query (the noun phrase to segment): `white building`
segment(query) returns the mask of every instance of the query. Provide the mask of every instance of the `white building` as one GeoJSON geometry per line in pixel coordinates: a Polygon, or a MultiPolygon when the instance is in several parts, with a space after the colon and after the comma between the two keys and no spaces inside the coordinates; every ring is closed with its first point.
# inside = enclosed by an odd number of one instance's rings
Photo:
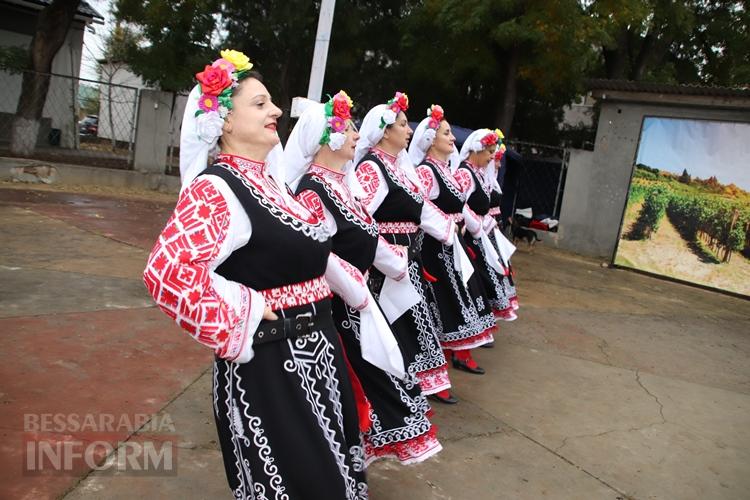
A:
{"type": "MultiPolygon", "coordinates": [[[[103,17],[86,2],[81,1],[78,9],[65,41],[53,60],[51,73],[58,75],[51,78],[50,86],[46,99],[38,140],[39,146],[47,146],[51,143],[69,148],[75,147],[78,130],[77,102],[78,84],[76,79],[79,75],[84,31],[88,24],[103,24],[103,17]]],[[[0,0],[0,46],[29,48],[35,30],[36,20],[41,10],[51,3],[51,0],[0,0]]],[[[0,102],[0,142],[8,142],[10,138],[11,126],[21,92],[22,75],[0,70],[0,85],[4,97],[0,102]]]]}
{"type": "Polygon", "coordinates": [[[99,85],[99,114],[98,137],[125,142],[133,142],[135,135],[135,126],[137,115],[137,105],[140,89],[151,88],[144,83],[141,77],[133,73],[128,66],[123,63],[99,60],[101,81],[108,85],[99,85]]]}

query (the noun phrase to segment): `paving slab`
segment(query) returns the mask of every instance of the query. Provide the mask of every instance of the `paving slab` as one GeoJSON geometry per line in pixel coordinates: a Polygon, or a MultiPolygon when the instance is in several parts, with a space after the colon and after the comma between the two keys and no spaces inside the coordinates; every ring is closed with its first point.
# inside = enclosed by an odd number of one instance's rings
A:
{"type": "Polygon", "coordinates": [[[124,416],[135,422],[135,415],[151,415],[156,413],[193,381],[210,362],[211,353],[200,346],[176,326],[164,321],[164,315],[155,308],[149,308],[46,315],[0,319],[0,357],[0,378],[2,385],[0,411],[3,439],[3,452],[0,456],[0,499],[11,493],[18,498],[16,486],[21,485],[22,489],[37,488],[36,498],[44,498],[39,492],[43,490],[52,498],[66,490],[60,488],[59,482],[72,486],[67,474],[54,475],[51,481],[42,476],[23,477],[24,448],[20,446],[23,432],[40,428],[27,425],[25,418],[41,419],[44,414],[72,416],[82,423],[87,415],[95,415],[95,427],[87,429],[67,423],[45,427],[64,440],[66,435],[77,440],[103,439],[112,443],[121,441],[136,430],[133,425],[112,428],[98,419],[102,415],[111,416],[117,423],[124,416]]]}
{"type": "Polygon", "coordinates": [[[125,195],[115,190],[116,195],[92,193],[93,187],[88,187],[89,192],[83,191],[62,191],[13,188],[0,184],[0,205],[33,209],[35,213],[42,214],[65,222],[72,226],[111,238],[123,243],[149,250],[172,211],[176,202],[177,196],[154,193],[138,193],[134,195],[125,195]]]}

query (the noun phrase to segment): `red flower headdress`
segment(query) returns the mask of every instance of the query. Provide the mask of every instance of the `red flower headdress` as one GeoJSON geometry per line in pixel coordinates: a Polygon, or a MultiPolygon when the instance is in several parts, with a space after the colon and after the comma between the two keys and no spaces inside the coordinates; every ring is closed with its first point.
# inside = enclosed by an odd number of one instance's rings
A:
{"type": "Polygon", "coordinates": [[[409,106],[409,100],[407,94],[400,92],[396,92],[395,96],[386,103],[387,108],[384,112],[381,118],[380,129],[384,128],[388,125],[395,123],[396,118],[399,112],[404,112],[408,110],[409,106]]]}

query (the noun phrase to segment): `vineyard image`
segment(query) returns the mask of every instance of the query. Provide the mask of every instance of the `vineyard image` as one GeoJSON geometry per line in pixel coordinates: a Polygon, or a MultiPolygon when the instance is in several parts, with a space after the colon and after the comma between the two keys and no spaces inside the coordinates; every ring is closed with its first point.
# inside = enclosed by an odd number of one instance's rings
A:
{"type": "Polygon", "coordinates": [[[694,178],[684,169],[682,175],[642,165],[637,165],[631,185],[615,264],[743,294],[750,295],[750,193],[733,184],[723,185],[713,176],[706,179],[694,178]]]}

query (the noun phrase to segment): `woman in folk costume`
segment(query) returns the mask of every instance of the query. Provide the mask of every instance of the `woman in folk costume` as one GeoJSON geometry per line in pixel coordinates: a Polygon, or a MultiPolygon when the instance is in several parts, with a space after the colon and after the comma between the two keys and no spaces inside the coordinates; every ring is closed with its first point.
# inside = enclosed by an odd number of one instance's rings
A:
{"type": "MultiPolygon", "coordinates": [[[[494,317],[485,296],[482,283],[474,271],[474,267],[466,255],[464,238],[456,232],[453,245],[449,246],[426,235],[422,250],[422,256],[427,272],[438,280],[432,283],[442,322],[441,344],[446,351],[446,357],[452,357],[454,367],[477,374],[483,374],[484,370],[478,366],[471,356],[471,349],[493,342],[494,317]]],[[[417,171],[424,188],[424,195],[462,227],[465,219],[468,232],[475,232],[481,230],[477,215],[466,209],[461,185],[454,179],[449,164],[449,159],[455,148],[454,144],[455,138],[440,106],[434,105],[428,110],[428,116],[421,121],[416,129],[409,148],[411,161],[418,166],[417,171]]],[[[447,402],[456,402],[452,397],[447,402]]]]}
{"type": "Polygon", "coordinates": [[[390,243],[402,246],[408,251],[410,284],[414,284],[408,302],[402,297],[396,283],[375,269],[370,272],[369,282],[371,289],[385,310],[388,303],[402,306],[398,313],[389,315],[392,330],[406,351],[408,372],[416,375],[424,394],[433,394],[450,388],[446,361],[437,336],[438,328],[433,319],[440,315],[431,299],[432,289],[423,275],[420,252],[425,231],[442,242],[451,243],[455,224],[430,202],[424,200],[420,192],[419,181],[406,153],[407,142],[412,133],[405,112],[408,108],[408,97],[398,91],[390,102],[373,107],[364,118],[356,148],[354,161],[356,172],[351,184],[360,194],[365,207],[377,222],[380,234],[390,243]]]}
{"type": "MultiPolygon", "coordinates": [[[[378,236],[377,224],[359,200],[355,198],[346,183],[344,167],[351,164],[359,136],[351,120],[351,99],[341,90],[325,104],[312,103],[301,115],[286,144],[284,153],[289,177],[295,179],[297,198],[315,212],[333,235],[333,252],[357,268],[359,272],[366,273],[373,265],[386,275],[397,280],[406,279],[408,260],[404,249],[390,244],[378,236]]],[[[333,297],[333,317],[348,357],[371,405],[370,413],[371,427],[363,436],[366,465],[379,458],[393,457],[404,464],[419,463],[443,449],[435,436],[436,430],[427,417],[429,406],[414,376],[405,373],[401,352],[385,319],[377,308],[368,313],[348,306],[338,297],[333,297]],[[382,337],[387,338],[394,354],[381,360],[376,356],[382,337]]]]}
{"type": "Polygon", "coordinates": [[[236,51],[222,51],[222,57],[196,75],[199,83],[190,93],[182,124],[180,162],[183,187],[175,209],[150,254],[143,280],[156,303],[196,340],[214,350],[213,407],[228,482],[235,498],[306,498],[359,499],[368,497],[358,417],[344,354],[332,317],[330,295],[332,290],[360,309],[368,305],[368,293],[361,283],[351,277],[348,266],[330,253],[331,241],[325,225],[310,210],[294,200],[285,185],[276,125],[281,113],[244,54],[236,51]],[[208,155],[218,144],[220,151],[213,165],[207,167],[208,155]]]}
{"type": "Polygon", "coordinates": [[[502,218],[500,208],[502,196],[502,190],[498,182],[498,174],[506,148],[503,142],[504,134],[497,128],[495,132],[498,137],[499,144],[493,158],[488,165],[485,176],[485,180],[490,186],[490,208],[487,217],[493,218],[495,227],[489,232],[488,237],[498,250],[502,271],[497,276],[499,283],[491,280],[491,285],[496,288],[497,299],[491,302],[496,315],[500,320],[511,321],[517,319],[516,311],[519,307],[510,259],[515,250],[515,246],[504,236],[500,230],[502,218]]]}
{"type": "Polygon", "coordinates": [[[498,135],[488,129],[480,129],[471,133],[463,144],[459,157],[453,161],[460,162],[454,176],[461,185],[466,198],[468,211],[476,222],[474,228],[467,227],[469,235],[466,239],[468,248],[477,272],[481,280],[495,316],[500,317],[508,313],[509,301],[502,284],[502,277],[505,273],[497,247],[487,235],[492,234],[497,224],[496,220],[489,215],[491,201],[492,183],[489,178],[488,168],[496,152],[498,141],[498,135]]]}

